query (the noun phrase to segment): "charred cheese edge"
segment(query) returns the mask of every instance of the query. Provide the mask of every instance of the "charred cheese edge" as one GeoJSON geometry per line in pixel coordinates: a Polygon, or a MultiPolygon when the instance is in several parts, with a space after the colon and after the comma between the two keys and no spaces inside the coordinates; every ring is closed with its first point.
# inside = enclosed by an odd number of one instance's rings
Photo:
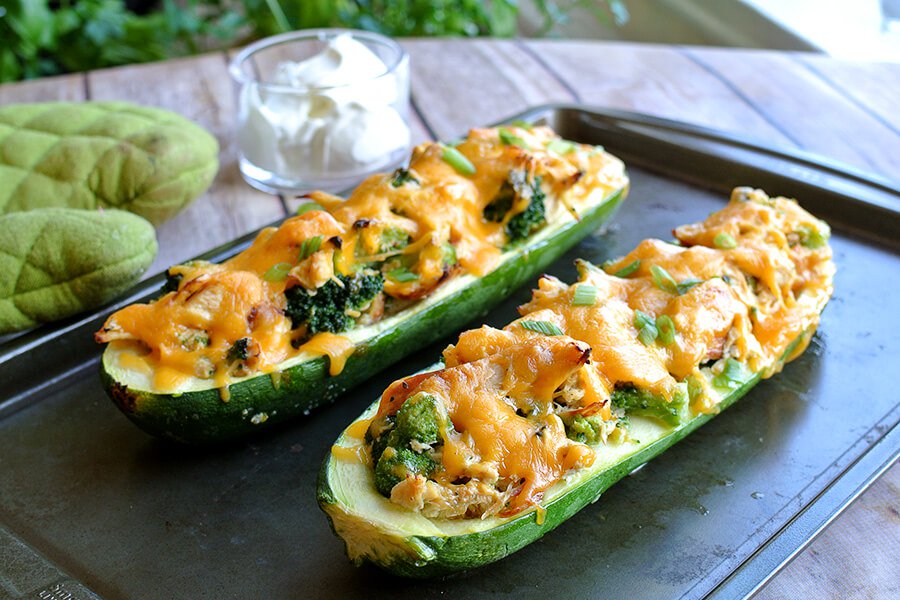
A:
{"type": "MultiPolygon", "coordinates": [[[[501,457],[501,470],[517,447],[523,455],[512,461],[533,487],[523,503],[509,502],[514,510],[468,518],[429,518],[379,494],[374,488],[372,466],[364,436],[367,424],[386,412],[389,396],[374,404],[340,436],[323,466],[318,498],[353,562],[369,561],[403,575],[428,576],[473,567],[499,558],[529,543],[588,503],[632,468],[639,466],[734,402],[761,378],[771,376],[804,350],[817,326],[820,313],[831,296],[834,267],[827,241],[828,227],[785,198],[769,198],[759,190],[737,188],[728,207],[703,222],[678,228],[675,234],[688,248],[649,239],[628,255],[600,269],[583,265],[580,283],[570,286],[545,278],[530,303],[519,309],[523,316],[502,331],[485,328],[461,334],[459,343],[445,351],[445,365],[408,379],[407,397],[424,390],[444,400],[450,419],[465,431],[478,430],[480,415],[471,410],[478,402],[479,374],[470,369],[465,385],[452,385],[462,369],[487,359],[495,364],[517,356],[526,362],[524,369],[506,368],[505,374],[532,386],[532,398],[546,395],[540,385],[555,385],[580,366],[566,357],[565,343],[590,346],[600,379],[594,386],[608,392],[621,382],[669,395],[689,377],[696,377],[703,390],[691,402],[690,417],[674,427],[652,418],[630,416],[627,438],[603,444],[570,444],[570,449],[547,461],[548,445],[523,445],[509,414],[502,416],[504,426],[481,428],[489,435],[471,434],[482,456],[501,457]],[[651,314],[668,314],[676,324],[677,340],[671,346],[639,342],[634,319],[635,309],[651,314]],[[734,330],[728,346],[744,365],[726,390],[713,384],[726,356],[706,367],[708,350],[716,346],[702,337],[727,335],[734,330]],[[676,285],[698,275],[706,283],[693,291],[666,290],[668,282],[653,281],[650,265],[662,266],[676,285]],[[576,286],[587,283],[600,290],[594,306],[573,306],[572,295],[576,286]],[[542,339],[520,325],[527,320],[551,323],[563,333],[542,339]],[[531,343],[531,357],[520,343],[512,357],[503,355],[501,339],[510,337],[531,343]],[[767,293],[746,296],[747,274],[767,293]],[[638,261],[642,262],[625,277],[609,276],[638,261]],[[726,294],[719,286],[733,284],[737,290],[726,294]],[[449,392],[465,397],[446,401],[449,392]],[[729,272],[742,280],[727,282],[729,272]]],[[[446,437],[442,451],[443,468],[459,476],[452,457],[460,453],[446,437]]],[[[497,418],[500,403],[477,411],[497,418]]],[[[557,433],[552,451],[565,441],[557,433]]],[[[516,387],[504,381],[504,395],[516,387]]]]}

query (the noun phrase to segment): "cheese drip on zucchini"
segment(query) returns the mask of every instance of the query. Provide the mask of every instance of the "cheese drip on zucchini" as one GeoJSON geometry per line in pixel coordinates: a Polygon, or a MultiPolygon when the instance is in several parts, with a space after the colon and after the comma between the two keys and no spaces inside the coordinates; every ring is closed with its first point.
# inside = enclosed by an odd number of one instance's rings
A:
{"type": "Polygon", "coordinates": [[[701,413],[716,412],[721,390],[728,390],[749,370],[769,378],[779,367],[791,342],[818,326],[819,314],[832,290],[833,273],[828,226],[785,198],[770,198],[760,190],[736,188],[728,205],[702,222],[675,229],[675,243],[645,239],[634,251],[601,267],[579,261],[580,280],[571,286],[545,275],[530,302],[520,307],[521,318],[499,330],[487,326],[462,333],[457,343],[444,350],[444,369],[400,380],[387,389],[366,434],[377,489],[395,503],[431,518],[471,518],[514,515],[539,503],[543,492],[568,474],[591,466],[604,446],[628,439],[628,415],[650,416],[673,428],[701,413]]]}
{"type": "Polygon", "coordinates": [[[155,392],[176,392],[200,378],[223,390],[235,380],[275,371],[282,362],[300,356],[330,356],[330,373],[335,376],[355,347],[342,333],[357,326],[369,325],[431,294],[443,283],[463,273],[481,277],[497,268],[504,249],[552,223],[578,216],[579,209],[598,196],[622,187],[627,181],[621,161],[595,147],[564,142],[547,127],[475,129],[455,148],[434,142],[415,147],[408,168],[368,178],[346,199],[319,192],[309,194],[305,212],[286,220],[280,227],[263,229],[249,248],[222,264],[195,262],[170,267],[167,293],[153,303],[132,305],[112,314],[95,336],[98,342],[114,342],[121,349],[120,366],[147,376],[155,392]]]}

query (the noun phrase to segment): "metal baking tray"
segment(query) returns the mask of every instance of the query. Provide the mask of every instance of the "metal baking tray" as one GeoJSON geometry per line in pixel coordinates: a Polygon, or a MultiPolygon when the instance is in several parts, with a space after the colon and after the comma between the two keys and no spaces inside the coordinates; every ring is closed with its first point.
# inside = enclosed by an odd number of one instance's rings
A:
{"type": "MultiPolygon", "coordinates": [[[[808,352],[717,418],[605,493],[603,497],[536,543],[494,565],[437,581],[408,581],[350,565],[315,501],[315,479],[322,460],[338,433],[394,379],[430,364],[450,338],[438,341],[325,408],[251,441],[201,450],[162,443],[137,430],[103,394],[96,374],[99,353],[90,336],[113,307],[5,341],[0,351],[0,597],[144,598],[431,597],[478,597],[488,593],[519,598],[572,597],[612,598],[735,597],[752,593],[794,555],[897,457],[900,452],[900,404],[892,376],[900,350],[900,314],[885,305],[900,280],[900,194],[895,184],[810,155],[771,148],[732,135],[631,113],[553,104],[512,117],[549,122],[566,138],[602,145],[628,162],[633,190],[612,225],[587,238],[549,271],[571,281],[576,256],[599,262],[624,253],[646,236],[665,237],[674,226],[701,219],[724,204],[733,185],[751,185],[799,199],[804,206],[831,223],[837,266],[836,291],[808,352]]],[[[528,287],[516,291],[485,320],[499,327],[515,316],[515,306],[530,297],[528,287]]],[[[148,296],[162,283],[159,276],[140,285],[118,305],[148,296]]],[[[219,260],[246,246],[249,236],[206,255],[219,260]]]]}

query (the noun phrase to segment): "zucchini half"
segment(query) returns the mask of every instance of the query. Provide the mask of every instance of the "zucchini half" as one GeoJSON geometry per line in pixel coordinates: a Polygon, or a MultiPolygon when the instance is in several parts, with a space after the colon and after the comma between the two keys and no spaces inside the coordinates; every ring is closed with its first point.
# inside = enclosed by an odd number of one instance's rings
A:
{"type": "Polygon", "coordinates": [[[483,277],[460,275],[441,286],[431,295],[399,313],[369,326],[357,327],[340,334],[354,342],[355,349],[340,374],[330,377],[328,357],[298,355],[283,363],[273,372],[236,380],[228,386],[227,402],[212,381],[196,379],[190,390],[175,394],[159,393],[152,390],[147,378],[121,368],[118,358],[126,346],[119,342],[110,342],[101,359],[101,380],[109,396],[131,421],[150,434],[186,443],[207,443],[229,440],[259,431],[264,427],[308,412],[321,405],[332,402],[337,396],[385,368],[438,338],[459,330],[460,325],[481,316],[508,296],[512,290],[532,279],[574,245],[608,220],[627,194],[627,186],[605,193],[595,192],[577,221],[565,212],[521,243],[505,251],[497,268],[483,277]]]}
{"type": "MultiPolygon", "coordinates": [[[[376,401],[339,437],[332,452],[325,460],[319,475],[317,494],[319,505],[327,515],[334,532],[344,540],[349,558],[356,564],[370,562],[397,575],[420,578],[439,576],[484,565],[499,560],[533,542],[600,497],[605,490],[682,439],[716,415],[698,414],[675,428],[651,418],[630,415],[630,439],[617,445],[605,446],[591,467],[579,471],[548,489],[539,508],[528,510],[513,516],[469,519],[430,519],[392,503],[376,491],[372,470],[365,459],[365,444],[358,421],[368,421],[376,414],[380,401],[376,401]]],[[[764,375],[746,370],[734,383],[734,388],[726,394],[719,393],[718,409],[725,409],[749,391],[764,375]]],[[[791,343],[780,360],[768,368],[778,372],[785,362],[804,350],[815,331],[810,328],[791,343]]],[[[426,371],[443,368],[439,363],[426,371]]]]}

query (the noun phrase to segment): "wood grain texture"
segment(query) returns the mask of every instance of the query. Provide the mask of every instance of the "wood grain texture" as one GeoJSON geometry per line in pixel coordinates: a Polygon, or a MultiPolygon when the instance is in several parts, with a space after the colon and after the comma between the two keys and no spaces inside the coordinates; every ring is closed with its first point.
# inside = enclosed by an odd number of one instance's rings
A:
{"type": "Polygon", "coordinates": [[[667,46],[569,41],[530,41],[526,44],[540,60],[577,92],[580,101],[586,104],[641,112],[717,128],[754,137],[771,144],[794,145],[787,135],[736,94],[730,86],[675,48],[667,46]]]}
{"type": "Polygon", "coordinates": [[[444,40],[408,40],[403,43],[411,55],[412,91],[416,104],[435,134],[442,139],[452,139],[465,133],[470,127],[488,124],[502,119],[536,104],[558,101],[573,101],[571,94],[547,73],[539,63],[513,41],[483,40],[465,42],[444,40]]]}
{"type": "Polygon", "coordinates": [[[812,54],[796,54],[791,56],[831,86],[839,93],[849,98],[863,110],[868,112],[896,133],[900,133],[900,110],[898,110],[898,93],[900,93],[900,64],[888,63],[866,63],[835,60],[825,56],[812,54]]]}
{"type": "Polygon", "coordinates": [[[778,600],[786,598],[854,598],[900,598],[900,479],[900,462],[896,464],[878,480],[791,563],[754,596],[755,600],[778,600]]]}
{"type": "Polygon", "coordinates": [[[765,51],[743,51],[738,61],[733,51],[721,49],[705,49],[693,48],[685,51],[689,57],[716,73],[749,100],[771,122],[787,134],[802,148],[846,163],[853,166],[900,180],[900,155],[894,151],[900,144],[900,136],[867,111],[793,59],[789,53],[765,51]]]}
{"type": "Polygon", "coordinates": [[[91,99],[115,99],[164,108],[177,112],[205,127],[216,137],[220,145],[220,169],[210,189],[182,212],[158,228],[159,253],[147,275],[162,271],[172,264],[188,259],[284,216],[284,207],[277,197],[256,191],[244,182],[239,172],[234,131],[236,115],[234,90],[228,75],[225,55],[216,53],[184,59],[96,71],[89,74],[88,81],[91,99]]]}
{"type": "Polygon", "coordinates": [[[80,101],[86,98],[86,76],[82,74],[72,74],[0,85],[0,105],[29,102],[68,101],[80,101]]]}

